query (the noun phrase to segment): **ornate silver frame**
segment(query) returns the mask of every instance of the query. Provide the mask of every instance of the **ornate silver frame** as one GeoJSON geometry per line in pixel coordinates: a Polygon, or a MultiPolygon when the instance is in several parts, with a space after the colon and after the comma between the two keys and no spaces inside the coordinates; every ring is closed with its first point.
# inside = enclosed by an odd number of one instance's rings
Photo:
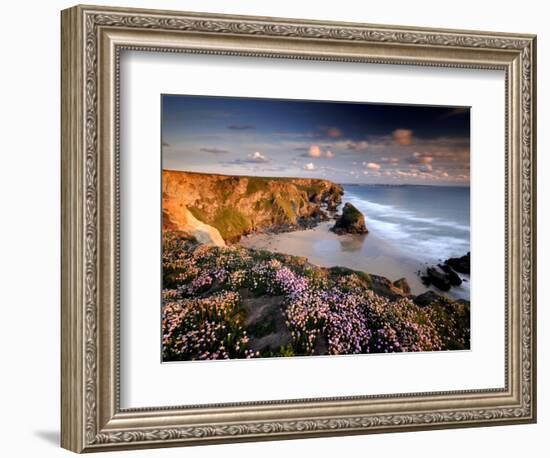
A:
{"type": "Polygon", "coordinates": [[[62,406],[61,446],[76,452],[262,440],[535,422],[536,416],[536,289],[535,114],[536,36],[525,35],[342,23],[85,6],[78,6],[62,11],[62,406]],[[506,77],[506,210],[506,340],[505,387],[501,389],[266,402],[122,410],[119,405],[118,336],[118,120],[119,58],[123,49],[163,52],[181,52],[283,58],[505,70],[506,77]]]}

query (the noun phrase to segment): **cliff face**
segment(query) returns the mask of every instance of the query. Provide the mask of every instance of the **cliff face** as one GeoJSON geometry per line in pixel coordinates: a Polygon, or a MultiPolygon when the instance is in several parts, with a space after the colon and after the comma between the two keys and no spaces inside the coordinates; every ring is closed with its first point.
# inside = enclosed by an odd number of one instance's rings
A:
{"type": "Polygon", "coordinates": [[[219,237],[228,242],[236,241],[243,235],[259,229],[276,228],[290,228],[310,219],[319,218],[322,203],[329,208],[335,208],[341,201],[343,190],[341,186],[327,180],[299,178],[271,178],[217,175],[163,170],[163,229],[168,230],[176,230],[195,236],[198,240],[196,225],[202,223],[201,229],[204,243],[220,246],[219,237]]]}

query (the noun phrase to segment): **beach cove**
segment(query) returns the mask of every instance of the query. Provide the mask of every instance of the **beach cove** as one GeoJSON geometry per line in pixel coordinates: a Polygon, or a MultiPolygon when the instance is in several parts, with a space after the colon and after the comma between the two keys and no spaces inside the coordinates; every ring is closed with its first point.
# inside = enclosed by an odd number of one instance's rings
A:
{"type": "MultiPolygon", "coordinates": [[[[242,237],[239,244],[246,248],[264,250],[305,257],[313,264],[324,267],[341,266],[386,277],[392,281],[405,277],[413,294],[420,294],[430,289],[422,283],[420,275],[426,268],[442,262],[449,257],[462,255],[469,250],[469,189],[454,187],[392,186],[344,186],[343,204],[350,202],[363,212],[370,233],[338,235],[329,230],[334,224],[333,220],[321,222],[314,228],[281,233],[257,232],[242,237]]],[[[461,274],[462,284],[442,294],[458,299],[470,299],[470,275],[461,274]]]]}

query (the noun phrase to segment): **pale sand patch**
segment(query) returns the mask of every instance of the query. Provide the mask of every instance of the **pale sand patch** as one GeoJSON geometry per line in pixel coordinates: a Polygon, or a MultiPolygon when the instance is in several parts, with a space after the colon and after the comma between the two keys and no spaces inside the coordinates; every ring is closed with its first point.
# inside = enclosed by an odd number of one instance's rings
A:
{"type": "MultiPolygon", "coordinates": [[[[341,266],[383,276],[393,281],[405,276],[413,294],[421,294],[428,289],[422,283],[418,274],[418,270],[424,270],[427,265],[404,256],[389,243],[372,232],[366,235],[338,235],[328,230],[334,224],[333,220],[319,224],[316,228],[276,234],[264,233],[253,234],[243,237],[239,243],[246,248],[259,249],[305,257],[313,264],[324,267],[341,266]]],[[[466,293],[456,288],[446,295],[457,297],[464,297],[466,293]]]]}

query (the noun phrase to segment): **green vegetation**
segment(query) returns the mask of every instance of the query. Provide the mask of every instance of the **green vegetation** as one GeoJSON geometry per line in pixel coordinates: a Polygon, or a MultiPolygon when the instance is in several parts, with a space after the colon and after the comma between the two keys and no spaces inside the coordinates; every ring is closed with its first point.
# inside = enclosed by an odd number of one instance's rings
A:
{"type": "Polygon", "coordinates": [[[297,215],[295,211],[292,207],[292,204],[288,197],[289,196],[279,195],[275,197],[275,204],[278,208],[282,210],[285,217],[293,224],[296,220],[297,215]]]}
{"type": "Polygon", "coordinates": [[[188,209],[192,214],[197,219],[202,222],[206,222],[208,218],[206,213],[201,209],[197,207],[193,206],[188,207],[188,209]]]}
{"type": "Polygon", "coordinates": [[[351,204],[347,204],[344,208],[343,213],[341,219],[341,224],[346,226],[350,226],[361,220],[363,216],[361,212],[351,204]]]}
{"type": "Polygon", "coordinates": [[[228,241],[233,240],[250,231],[252,227],[252,223],[250,219],[242,213],[236,209],[231,207],[225,207],[219,209],[214,218],[211,224],[219,231],[224,240],[228,241]]]}
{"type": "Polygon", "coordinates": [[[315,184],[307,185],[298,185],[297,187],[301,190],[306,192],[309,200],[312,196],[317,195],[324,189],[323,185],[320,183],[313,183],[315,184]]]}
{"type": "Polygon", "coordinates": [[[248,196],[254,194],[258,192],[263,192],[268,190],[268,183],[270,179],[259,177],[249,177],[247,185],[246,194],[248,196]]]}
{"type": "Polygon", "coordinates": [[[363,283],[365,287],[372,289],[373,285],[373,281],[371,275],[365,272],[355,270],[345,267],[338,266],[334,266],[329,268],[329,273],[332,279],[336,279],[347,276],[355,276],[363,283]]]}
{"type": "Polygon", "coordinates": [[[260,355],[263,357],[284,357],[295,356],[294,349],[293,349],[291,344],[288,344],[288,345],[280,347],[278,350],[274,351],[265,351],[260,355]]]}
{"type": "Polygon", "coordinates": [[[310,355],[325,355],[411,351],[433,351],[470,348],[470,304],[464,301],[453,301],[437,295],[424,305],[418,305],[413,297],[378,293],[374,283],[381,283],[380,278],[342,267],[323,268],[312,265],[304,258],[264,251],[249,250],[240,246],[224,247],[211,247],[189,240],[178,233],[165,232],[163,236],[163,361],[310,355]]]}
{"type": "Polygon", "coordinates": [[[257,201],[254,205],[254,210],[257,211],[269,211],[272,207],[275,199],[267,198],[266,199],[262,199],[257,201]]]}

